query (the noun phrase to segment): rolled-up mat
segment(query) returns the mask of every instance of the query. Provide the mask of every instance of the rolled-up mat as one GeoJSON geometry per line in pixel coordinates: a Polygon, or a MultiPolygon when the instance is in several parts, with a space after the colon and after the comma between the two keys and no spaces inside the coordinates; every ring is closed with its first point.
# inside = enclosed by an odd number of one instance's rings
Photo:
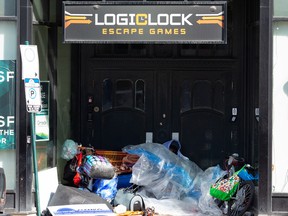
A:
{"type": "Polygon", "coordinates": [[[97,178],[104,179],[111,179],[114,177],[115,173],[115,169],[113,166],[106,157],[98,155],[87,155],[85,158],[81,168],[88,176],[94,179],[99,179],[97,178]]]}

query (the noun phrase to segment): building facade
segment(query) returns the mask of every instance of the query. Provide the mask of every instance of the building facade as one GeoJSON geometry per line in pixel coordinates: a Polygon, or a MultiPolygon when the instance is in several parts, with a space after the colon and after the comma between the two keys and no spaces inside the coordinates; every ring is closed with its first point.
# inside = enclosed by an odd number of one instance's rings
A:
{"type": "MultiPolygon", "coordinates": [[[[99,42],[85,41],[80,33],[78,40],[67,41],[67,32],[64,28],[65,20],[65,7],[72,5],[129,6],[130,2],[114,1],[108,2],[28,1],[5,0],[0,3],[0,111],[0,166],[5,169],[7,196],[4,214],[19,212],[24,213],[34,212],[34,191],[31,134],[31,113],[27,113],[20,46],[26,43],[37,45],[39,60],[39,77],[45,97],[43,113],[36,115],[36,142],[38,171],[57,166],[59,182],[62,182],[62,172],[65,162],[61,157],[62,144],[68,137],[86,146],[92,145],[96,148],[118,150],[126,145],[142,143],[149,141],[162,143],[172,138],[179,139],[182,143],[184,154],[204,169],[221,162],[227,153],[238,152],[251,163],[259,167],[259,183],[254,208],[258,215],[287,214],[288,192],[286,170],[285,143],[286,138],[285,126],[288,122],[286,109],[287,93],[286,56],[288,48],[288,13],[286,0],[235,0],[221,1],[227,5],[225,25],[226,29],[225,43],[188,43],[175,40],[142,42],[138,41],[105,41],[108,37],[99,42]],[[47,126],[40,129],[38,123],[44,121],[47,126]]],[[[173,2],[147,2],[133,2],[142,5],[169,5],[173,2]]],[[[194,5],[193,1],[180,1],[172,4],[176,7],[183,4],[194,5]]],[[[212,6],[218,1],[197,1],[212,6]]]]}

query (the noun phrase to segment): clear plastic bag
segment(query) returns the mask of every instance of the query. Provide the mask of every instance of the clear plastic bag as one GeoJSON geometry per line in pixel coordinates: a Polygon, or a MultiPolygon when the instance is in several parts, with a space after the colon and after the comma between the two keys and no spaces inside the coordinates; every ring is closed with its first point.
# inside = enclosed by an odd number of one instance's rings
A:
{"type": "Polygon", "coordinates": [[[122,149],[128,153],[140,155],[140,157],[132,169],[132,177],[130,182],[141,186],[139,192],[144,198],[146,206],[155,207],[156,212],[160,214],[166,214],[178,216],[200,216],[204,215],[215,216],[219,216],[223,214],[218,207],[209,193],[210,185],[226,173],[222,170],[219,165],[210,167],[204,171],[199,168],[195,163],[189,160],[186,160],[174,154],[160,144],[151,143],[147,143],[134,146],[128,146],[122,149]]]}
{"type": "Polygon", "coordinates": [[[225,171],[221,169],[219,165],[211,167],[210,167],[206,169],[203,173],[199,175],[195,181],[195,186],[201,191],[201,195],[198,201],[198,207],[202,210],[200,211],[204,213],[207,215],[222,215],[222,212],[218,207],[214,201],[213,197],[211,196],[209,192],[211,184],[212,184],[216,181],[221,177],[223,177],[226,173],[225,171]]]}
{"type": "Polygon", "coordinates": [[[195,163],[189,160],[186,160],[176,155],[170,151],[161,144],[155,143],[143,143],[143,144],[131,146],[127,146],[123,148],[123,151],[132,154],[136,154],[140,156],[140,157],[136,163],[132,168],[132,177],[130,181],[132,183],[143,186],[141,190],[146,190],[145,193],[155,197],[157,199],[168,199],[166,198],[180,199],[188,193],[193,188],[194,184],[194,180],[199,173],[203,172],[195,163]]]}
{"type": "Polygon", "coordinates": [[[78,144],[72,140],[70,139],[68,139],[64,142],[61,154],[61,158],[62,158],[68,161],[69,160],[71,160],[78,152],[78,144]]]}

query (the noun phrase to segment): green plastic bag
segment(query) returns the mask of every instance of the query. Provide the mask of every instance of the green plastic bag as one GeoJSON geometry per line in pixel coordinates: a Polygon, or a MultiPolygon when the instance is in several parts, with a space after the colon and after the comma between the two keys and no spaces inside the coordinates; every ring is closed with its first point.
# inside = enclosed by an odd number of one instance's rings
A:
{"type": "Polygon", "coordinates": [[[231,177],[218,181],[210,186],[210,195],[220,200],[226,201],[230,200],[233,195],[236,191],[240,183],[240,178],[238,175],[238,173],[243,169],[246,167],[244,165],[240,170],[234,173],[231,177]]]}

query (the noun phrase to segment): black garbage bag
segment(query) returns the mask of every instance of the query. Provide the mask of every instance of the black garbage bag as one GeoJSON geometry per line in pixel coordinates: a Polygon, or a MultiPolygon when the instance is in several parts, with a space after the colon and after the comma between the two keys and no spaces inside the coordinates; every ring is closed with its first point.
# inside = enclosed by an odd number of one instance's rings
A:
{"type": "Polygon", "coordinates": [[[67,185],[70,186],[76,186],[73,181],[74,178],[77,172],[76,170],[78,165],[77,157],[76,157],[72,158],[73,159],[67,161],[65,167],[64,166],[63,178],[66,182],[67,180],[67,185]]]}

